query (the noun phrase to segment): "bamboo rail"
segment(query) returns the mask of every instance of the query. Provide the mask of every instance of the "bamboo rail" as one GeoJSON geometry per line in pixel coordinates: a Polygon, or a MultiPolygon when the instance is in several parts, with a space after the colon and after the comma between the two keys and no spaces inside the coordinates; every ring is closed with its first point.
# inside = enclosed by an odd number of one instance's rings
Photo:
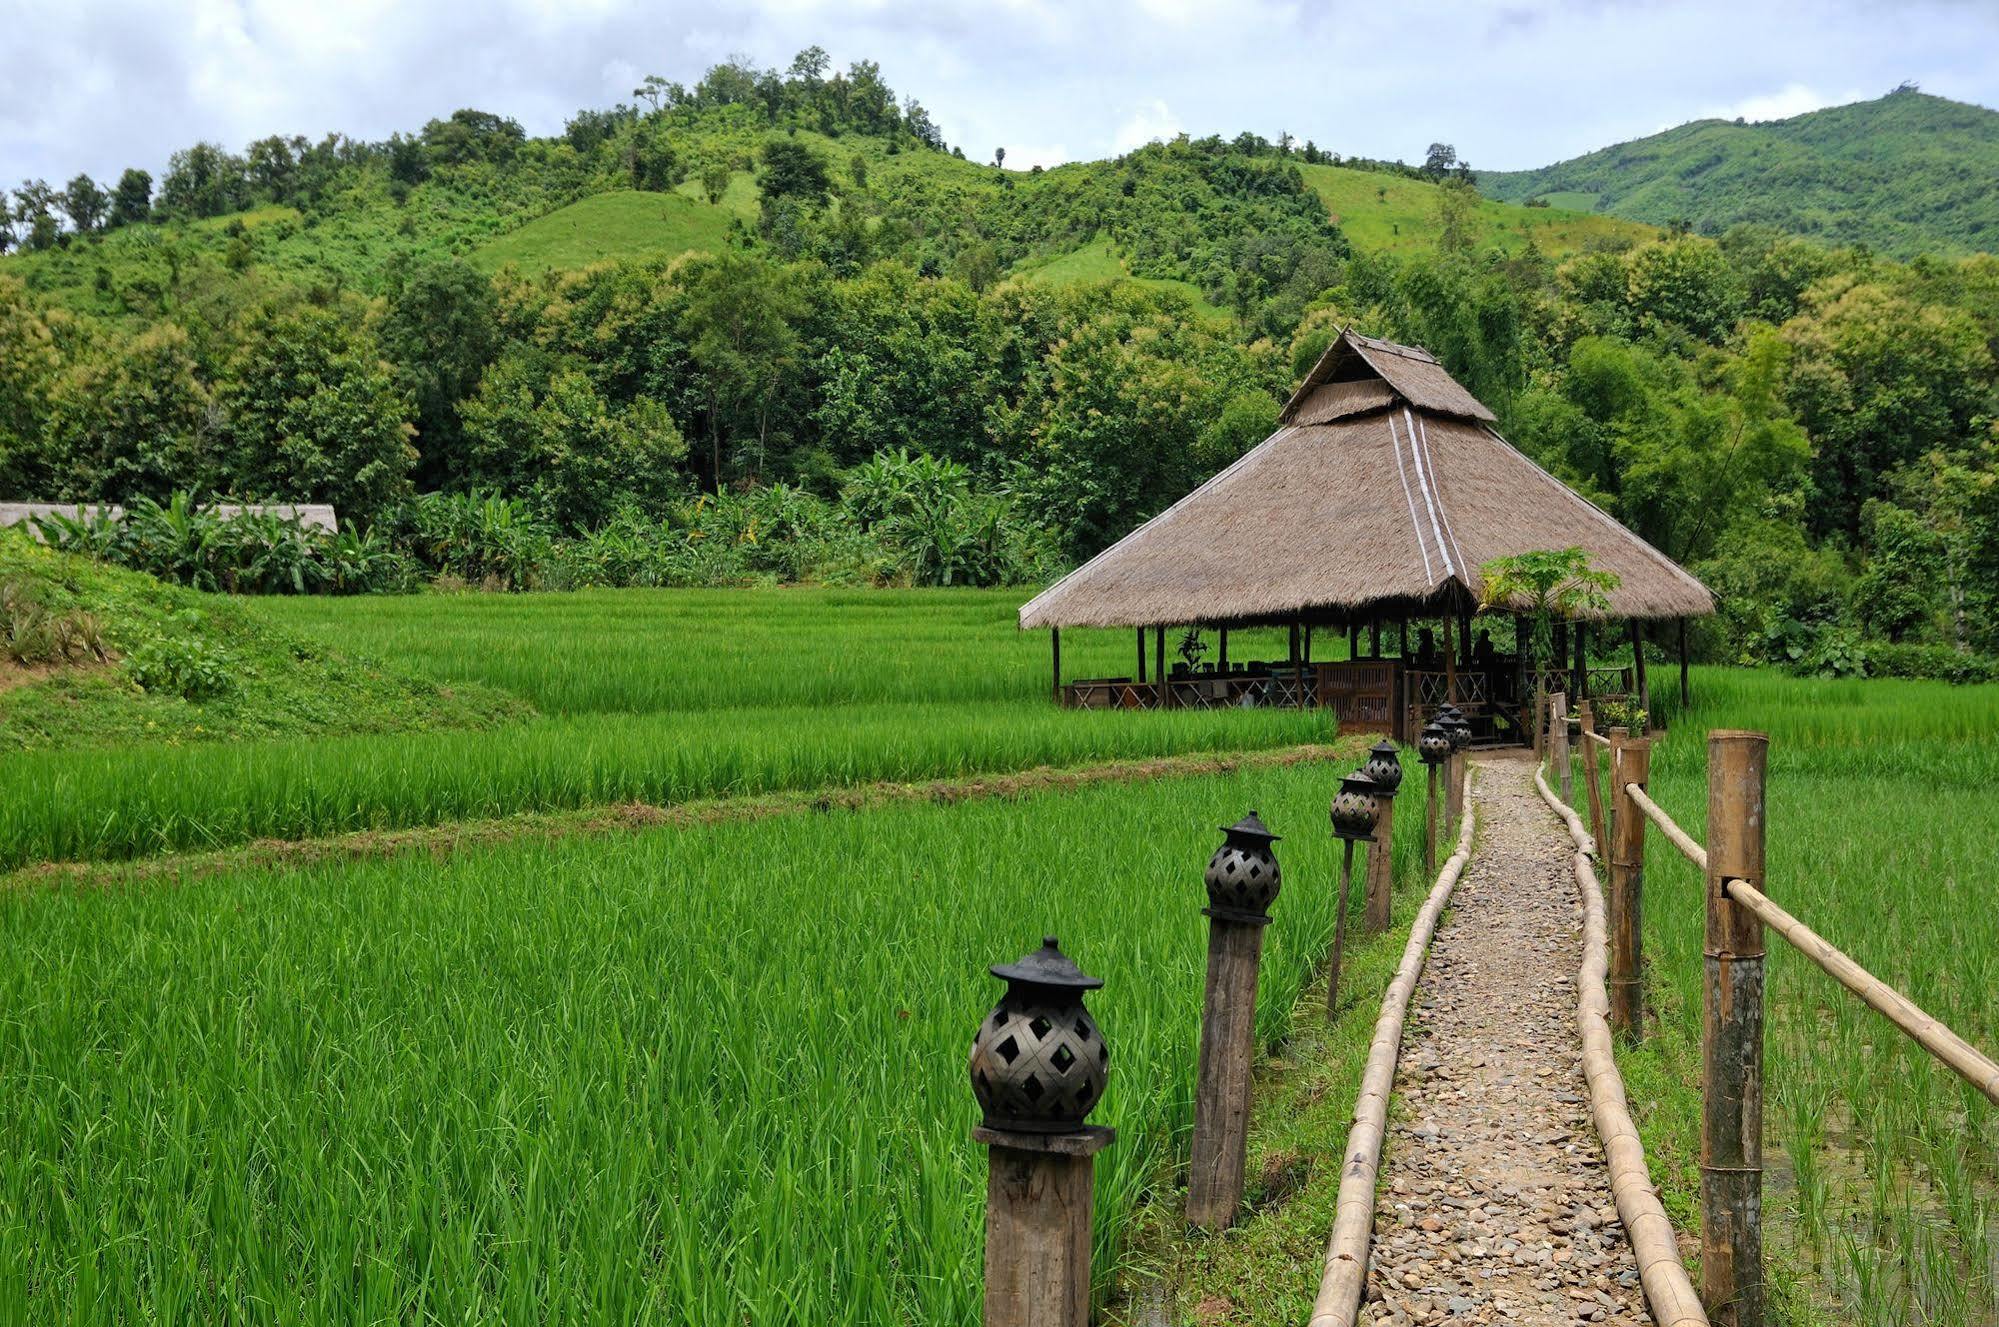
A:
{"type": "Polygon", "coordinates": [[[1652,822],[1688,860],[1705,871],[1709,865],[1707,851],[1690,836],[1641,788],[1634,784],[1627,784],[1625,791],[1652,822]]]}
{"type": "MultiPolygon", "coordinates": [[[[1746,907],[1828,975],[1855,994],[1992,1101],[1999,1105],[1999,1065],[1906,997],[1871,974],[1865,968],[1745,881],[1730,880],[1726,888],[1731,899],[1746,907]]],[[[1705,871],[1708,861],[1707,852],[1638,787],[1628,784],[1626,791],[1646,815],[1688,859],[1705,871]]]]}
{"type": "Polygon", "coordinates": [[[1610,747],[1610,740],[1606,735],[1600,734],[1592,730],[1584,733],[1585,738],[1590,741],[1606,748],[1610,747]]]}
{"type": "Polygon", "coordinates": [[[1436,926],[1471,854],[1477,812],[1469,807],[1461,819],[1458,842],[1414,923],[1397,971],[1385,991],[1354,1111],[1321,1285],[1307,1327],[1354,1327],[1365,1287],[1379,1167],[1388,1110],[1405,1017],[1436,926]]]}
{"type": "Polygon", "coordinates": [[[1571,861],[1584,904],[1584,958],[1578,974],[1577,1019],[1583,1045],[1582,1061],[1595,1126],[1604,1148],[1615,1205],[1639,1265],[1640,1282],[1658,1327],[1708,1327],[1709,1322],[1681,1259],[1672,1228],[1649,1177],[1642,1148],[1612,1051],[1607,984],[1609,951],[1608,928],[1603,893],[1592,866],[1596,846],[1573,810],[1557,799],[1538,767],[1535,778],[1538,791],[1566,824],[1577,847],[1571,861]]]}
{"type": "Polygon", "coordinates": [[[1728,896],[1785,938],[1805,957],[1889,1020],[1941,1062],[1958,1073],[1994,1103],[1999,1105],[1999,1065],[1900,993],[1867,972],[1863,967],[1745,881],[1729,880],[1727,887],[1728,896]]]}

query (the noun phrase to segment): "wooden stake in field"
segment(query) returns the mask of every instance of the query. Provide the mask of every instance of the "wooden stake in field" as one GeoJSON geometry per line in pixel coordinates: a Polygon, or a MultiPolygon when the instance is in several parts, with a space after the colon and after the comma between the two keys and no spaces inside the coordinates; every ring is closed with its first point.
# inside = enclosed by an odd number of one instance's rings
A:
{"type": "Polygon", "coordinates": [[[1610,889],[1607,907],[1610,936],[1610,960],[1607,981],[1611,1029],[1635,1040],[1644,1037],[1644,1016],[1642,936],[1645,818],[1628,791],[1634,785],[1642,791],[1649,786],[1649,739],[1630,737],[1623,727],[1614,727],[1610,734],[1612,797],[1615,810],[1610,849],[1610,889]]]}
{"type": "Polygon", "coordinates": [[[1350,891],[1355,843],[1373,839],[1380,814],[1380,799],[1374,781],[1363,769],[1346,776],[1332,803],[1330,814],[1334,833],[1343,840],[1343,857],[1336,911],[1335,939],[1328,980],[1327,1009],[1329,1017],[1337,1013],[1347,907],[1350,891]]]}
{"type": "Polygon", "coordinates": [[[1393,816],[1396,797],[1405,774],[1394,743],[1384,738],[1372,748],[1364,770],[1374,782],[1380,801],[1380,816],[1373,845],[1368,852],[1365,880],[1363,925],[1367,934],[1378,934],[1388,929],[1391,920],[1393,887],[1393,816]]]}
{"type": "Polygon", "coordinates": [[[1729,898],[1727,882],[1740,880],[1760,891],[1765,888],[1765,784],[1768,738],[1759,732],[1715,731],[1709,737],[1705,968],[1703,1010],[1701,1199],[1702,1209],[1702,1300],[1717,1327],[1763,1327],[1765,1299],[1761,1233],[1763,995],[1765,978],[1765,944],[1762,923],[1752,911],[1729,898]]]}
{"type": "Polygon", "coordinates": [[[1242,820],[1224,829],[1225,841],[1212,857],[1205,873],[1210,930],[1186,1216],[1189,1223],[1212,1231],[1233,1223],[1242,1201],[1254,1049],[1254,1025],[1260,957],[1269,908],[1280,890],[1281,872],[1270,846],[1277,841],[1252,809],[1242,820]]]}
{"type": "Polygon", "coordinates": [[[1114,1140],[1114,1130],[1084,1123],[1106,1086],[1108,1055],[1100,1032],[1081,1000],[1084,992],[1102,986],[1101,979],[1086,976],[1048,936],[1039,951],[989,970],[1008,984],[999,1005],[982,1021],[967,1066],[984,1118],[972,1137],[989,1149],[984,1327],[1089,1327],[1094,1155],[1114,1140]]]}

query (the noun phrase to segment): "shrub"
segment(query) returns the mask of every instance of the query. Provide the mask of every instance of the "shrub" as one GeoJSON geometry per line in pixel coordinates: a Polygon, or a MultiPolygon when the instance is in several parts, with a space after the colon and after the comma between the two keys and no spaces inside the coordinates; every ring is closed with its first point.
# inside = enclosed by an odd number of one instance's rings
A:
{"type": "Polygon", "coordinates": [[[1999,681],[1999,660],[1987,655],[1964,653],[1942,644],[1889,643],[1869,642],[1865,664],[1868,676],[1931,679],[1957,684],[1967,684],[1999,681]]]}
{"type": "Polygon", "coordinates": [[[157,694],[177,695],[192,702],[223,696],[233,689],[232,660],[226,651],[199,636],[202,626],[201,614],[187,609],[171,618],[173,633],[149,637],[130,652],[125,661],[126,670],[143,690],[157,694]]]}

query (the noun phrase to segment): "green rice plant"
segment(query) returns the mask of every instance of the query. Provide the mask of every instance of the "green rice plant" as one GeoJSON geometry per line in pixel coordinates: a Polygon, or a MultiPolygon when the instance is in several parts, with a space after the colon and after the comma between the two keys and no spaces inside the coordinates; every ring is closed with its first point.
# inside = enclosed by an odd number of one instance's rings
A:
{"type": "MultiPolygon", "coordinates": [[[[1072,792],[850,813],[803,812],[694,829],[511,844],[459,854],[241,871],[113,890],[0,890],[0,1303],[30,1321],[319,1323],[468,1321],[865,1324],[978,1322],[985,1154],[967,1138],[977,1115],[963,1066],[970,1034],[1000,990],[984,970],[1052,934],[1107,986],[1090,1000],[1112,1049],[1111,1088],[1096,1116],[1120,1135],[1098,1162],[1097,1269],[1109,1275],[1137,1203],[1175,1178],[1190,1127],[1205,944],[1201,871],[1223,825],[1254,805],[1280,834],[1285,880],[1263,959],[1257,1036],[1274,1047],[1331,937],[1339,854],[1324,820],[1338,770],[1303,765],[1072,792]]],[[[1385,972],[1420,899],[1421,780],[1410,780],[1398,821],[1396,928],[1356,946],[1354,971],[1385,972]]],[[[1343,1017],[1370,1025],[1375,1003],[1356,998],[1343,1017]]]]}
{"type": "Polygon", "coordinates": [[[787,708],[636,715],[590,713],[486,730],[247,743],[121,748],[21,754],[0,765],[0,867],[41,861],[106,859],[230,846],[259,838],[303,838],[640,801],[655,804],[881,782],[905,782],[1186,753],[1269,749],[1330,736],[1324,716],[1300,711],[1077,712],[1059,710],[1045,702],[1008,704],[869,704],[827,709],[787,708]]]}

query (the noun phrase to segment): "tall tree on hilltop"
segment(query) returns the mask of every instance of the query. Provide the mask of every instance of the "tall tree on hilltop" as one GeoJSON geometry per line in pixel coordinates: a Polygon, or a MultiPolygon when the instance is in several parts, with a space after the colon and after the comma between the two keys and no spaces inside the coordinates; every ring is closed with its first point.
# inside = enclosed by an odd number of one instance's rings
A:
{"type": "Polygon", "coordinates": [[[81,235],[88,235],[95,232],[103,220],[108,206],[107,195],[88,174],[80,174],[71,180],[62,195],[62,206],[76,232],[81,235]]]}
{"type": "Polygon", "coordinates": [[[109,226],[118,227],[146,222],[151,219],[153,182],[150,173],[136,168],[127,168],[122,174],[111,196],[109,219],[109,226]]]}

